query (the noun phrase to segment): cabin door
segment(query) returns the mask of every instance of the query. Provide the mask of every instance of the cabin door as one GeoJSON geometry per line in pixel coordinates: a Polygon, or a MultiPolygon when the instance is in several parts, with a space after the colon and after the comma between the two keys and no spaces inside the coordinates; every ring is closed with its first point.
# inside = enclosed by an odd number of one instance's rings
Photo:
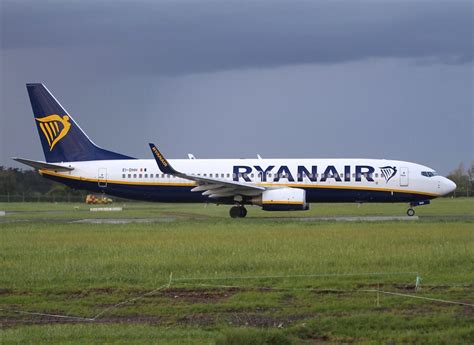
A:
{"type": "Polygon", "coordinates": [[[98,171],[98,186],[102,188],[106,188],[107,186],[107,169],[105,168],[99,168],[98,171]]]}
{"type": "Polygon", "coordinates": [[[409,183],[409,173],[408,168],[404,167],[401,167],[400,170],[400,186],[403,187],[407,187],[409,183]]]}

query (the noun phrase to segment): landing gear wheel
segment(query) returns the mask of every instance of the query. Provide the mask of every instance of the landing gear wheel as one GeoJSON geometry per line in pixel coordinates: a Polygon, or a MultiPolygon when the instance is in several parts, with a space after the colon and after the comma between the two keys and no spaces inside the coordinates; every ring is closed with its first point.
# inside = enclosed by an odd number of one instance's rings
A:
{"type": "Polygon", "coordinates": [[[231,207],[229,213],[231,218],[236,218],[240,217],[241,211],[241,207],[237,206],[233,206],[235,207],[231,207]]]}
{"type": "Polygon", "coordinates": [[[229,212],[231,218],[244,218],[247,214],[247,210],[242,206],[232,206],[229,212]]]}
{"type": "Polygon", "coordinates": [[[410,216],[410,217],[415,215],[415,210],[413,208],[409,208],[407,211],[407,215],[410,216]]]}

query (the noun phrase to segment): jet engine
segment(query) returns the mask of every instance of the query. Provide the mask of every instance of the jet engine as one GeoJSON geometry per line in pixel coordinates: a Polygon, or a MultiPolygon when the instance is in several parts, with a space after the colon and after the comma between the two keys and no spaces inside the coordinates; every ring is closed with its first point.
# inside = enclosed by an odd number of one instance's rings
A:
{"type": "Polygon", "coordinates": [[[253,204],[262,206],[262,209],[266,211],[288,211],[305,210],[309,210],[309,205],[306,201],[306,192],[304,189],[294,188],[281,188],[277,189],[270,189],[263,192],[261,196],[252,198],[252,202],[253,204]]]}

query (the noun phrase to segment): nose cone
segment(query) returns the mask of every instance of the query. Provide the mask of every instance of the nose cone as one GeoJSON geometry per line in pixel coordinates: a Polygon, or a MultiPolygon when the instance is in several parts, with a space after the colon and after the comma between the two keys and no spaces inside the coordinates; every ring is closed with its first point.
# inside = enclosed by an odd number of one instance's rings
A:
{"type": "Polygon", "coordinates": [[[448,194],[452,192],[457,188],[456,184],[452,181],[448,179],[443,177],[442,181],[441,182],[441,186],[443,194],[444,195],[448,194]]]}

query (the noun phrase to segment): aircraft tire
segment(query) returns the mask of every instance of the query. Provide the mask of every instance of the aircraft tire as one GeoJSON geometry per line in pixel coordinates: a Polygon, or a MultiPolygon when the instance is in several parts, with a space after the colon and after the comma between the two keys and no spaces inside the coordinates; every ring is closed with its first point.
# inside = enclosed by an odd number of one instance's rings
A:
{"type": "Polygon", "coordinates": [[[410,216],[410,217],[415,215],[415,210],[413,208],[409,208],[407,211],[407,215],[410,216]]]}
{"type": "Polygon", "coordinates": [[[234,206],[230,208],[229,213],[231,218],[236,218],[240,217],[241,213],[241,207],[235,206],[234,206]]]}
{"type": "Polygon", "coordinates": [[[247,211],[245,207],[240,207],[240,215],[238,215],[242,218],[246,217],[247,213],[247,211]]]}

